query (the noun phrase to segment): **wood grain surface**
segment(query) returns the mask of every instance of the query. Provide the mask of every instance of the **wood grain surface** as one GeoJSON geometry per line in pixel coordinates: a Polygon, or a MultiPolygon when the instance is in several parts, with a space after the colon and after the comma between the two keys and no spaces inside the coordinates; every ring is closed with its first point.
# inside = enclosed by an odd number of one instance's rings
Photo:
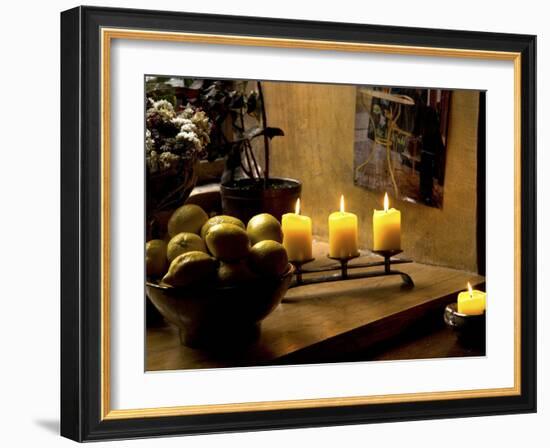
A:
{"type": "MultiPolygon", "coordinates": [[[[405,346],[424,334],[424,328],[441,326],[443,306],[455,300],[457,292],[465,289],[466,281],[478,286],[484,282],[483,277],[468,272],[416,263],[399,265],[399,269],[411,275],[417,285],[411,289],[403,289],[400,277],[382,277],[303,286],[289,290],[283,302],[274,312],[263,321],[260,339],[256,343],[243,347],[235,347],[218,352],[193,349],[181,345],[176,328],[169,325],[148,329],[146,341],[146,367],[147,371],[309,363],[333,362],[349,359],[376,359],[372,352],[377,345],[398,341],[405,346]]],[[[324,244],[316,244],[316,265],[332,264],[322,256],[326,248],[324,244]]],[[[372,260],[376,256],[366,255],[356,262],[372,260]]],[[[455,350],[454,356],[474,354],[455,350]]],[[[415,357],[431,357],[427,351],[426,356],[416,352],[415,357]]],[[[445,334],[447,346],[452,335],[445,334]]],[[[400,351],[400,358],[407,357],[400,351]]],[[[414,353],[414,345],[409,350],[414,353]]]]}

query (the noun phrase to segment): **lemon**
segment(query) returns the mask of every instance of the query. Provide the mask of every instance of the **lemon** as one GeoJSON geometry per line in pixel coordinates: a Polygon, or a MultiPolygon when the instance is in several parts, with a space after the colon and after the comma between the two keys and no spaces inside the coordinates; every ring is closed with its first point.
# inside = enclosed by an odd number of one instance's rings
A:
{"type": "Polygon", "coordinates": [[[245,230],[238,226],[233,224],[222,223],[214,225],[210,229],[206,235],[206,244],[208,249],[213,256],[224,261],[236,261],[247,257],[249,251],[250,245],[248,236],[245,230]]]}
{"type": "Polygon", "coordinates": [[[166,256],[169,262],[172,262],[177,256],[187,252],[194,251],[207,252],[204,241],[197,234],[186,232],[182,232],[171,238],[168,244],[166,256]]]}
{"type": "Polygon", "coordinates": [[[288,267],[288,258],[287,253],[283,245],[276,241],[270,240],[264,240],[251,247],[250,254],[250,266],[261,275],[270,276],[279,276],[285,273],[288,267]]]}
{"type": "Polygon", "coordinates": [[[241,262],[229,263],[221,262],[217,272],[218,282],[221,286],[233,286],[248,282],[257,279],[257,275],[251,271],[246,262],[242,261],[241,262]]]}
{"type": "Polygon", "coordinates": [[[199,234],[202,227],[208,219],[208,216],[202,208],[193,204],[187,204],[176,209],[168,221],[167,228],[169,236],[173,237],[179,233],[186,232],[199,234]]]}
{"type": "Polygon", "coordinates": [[[247,225],[247,231],[252,245],[265,240],[272,240],[281,243],[283,239],[283,234],[281,225],[275,217],[267,213],[262,213],[251,218],[247,225]]]}
{"type": "Polygon", "coordinates": [[[155,239],[147,242],[145,248],[146,274],[149,277],[157,277],[162,276],[165,272],[167,263],[166,254],[167,249],[164,240],[155,239]]]}
{"type": "Polygon", "coordinates": [[[196,251],[191,251],[177,256],[171,263],[167,274],[163,277],[162,282],[175,287],[183,287],[201,283],[206,284],[211,281],[215,277],[217,266],[216,260],[204,252],[196,251]]]}
{"type": "Polygon", "coordinates": [[[211,218],[202,226],[200,234],[203,239],[205,239],[208,232],[214,225],[224,223],[233,224],[245,229],[244,223],[239,219],[231,216],[225,215],[219,215],[211,218]]]}

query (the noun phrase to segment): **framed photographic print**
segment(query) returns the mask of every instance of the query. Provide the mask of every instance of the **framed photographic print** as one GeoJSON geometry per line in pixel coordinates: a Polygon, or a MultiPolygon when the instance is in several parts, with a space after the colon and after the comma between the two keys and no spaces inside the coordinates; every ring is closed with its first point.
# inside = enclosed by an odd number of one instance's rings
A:
{"type": "Polygon", "coordinates": [[[61,13],[62,322],[61,434],[78,441],[532,412],[536,412],[536,347],[535,36],[88,7],[80,7],[61,13]]]}

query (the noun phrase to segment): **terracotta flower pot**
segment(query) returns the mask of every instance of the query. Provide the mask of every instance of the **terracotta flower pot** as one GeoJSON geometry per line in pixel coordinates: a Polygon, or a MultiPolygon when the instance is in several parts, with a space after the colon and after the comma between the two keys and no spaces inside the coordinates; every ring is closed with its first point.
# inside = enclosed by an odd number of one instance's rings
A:
{"type": "Polygon", "coordinates": [[[300,181],[286,178],[270,178],[266,189],[262,180],[245,178],[221,185],[221,196],[223,213],[229,215],[237,217],[246,223],[254,216],[261,213],[269,213],[274,216],[280,221],[283,214],[295,211],[295,204],[301,193],[302,185],[300,181]]]}

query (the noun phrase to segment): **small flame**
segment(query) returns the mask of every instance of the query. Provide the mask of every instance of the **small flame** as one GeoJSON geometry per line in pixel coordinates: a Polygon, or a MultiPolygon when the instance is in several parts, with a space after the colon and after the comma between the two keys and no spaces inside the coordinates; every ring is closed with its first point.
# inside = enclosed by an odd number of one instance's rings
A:
{"type": "Polygon", "coordinates": [[[295,209],[295,214],[299,215],[300,213],[300,199],[298,198],[296,202],[295,209]]]}
{"type": "Polygon", "coordinates": [[[341,195],[340,202],[340,212],[344,212],[345,211],[344,202],[344,195],[341,195]]]}
{"type": "Polygon", "coordinates": [[[473,292],[472,287],[469,281],[467,284],[467,285],[470,296],[471,297],[473,296],[473,292]]]}
{"type": "Polygon", "coordinates": [[[389,208],[389,200],[387,192],[386,191],[384,198],[384,211],[387,212],[388,212],[389,208]]]}

